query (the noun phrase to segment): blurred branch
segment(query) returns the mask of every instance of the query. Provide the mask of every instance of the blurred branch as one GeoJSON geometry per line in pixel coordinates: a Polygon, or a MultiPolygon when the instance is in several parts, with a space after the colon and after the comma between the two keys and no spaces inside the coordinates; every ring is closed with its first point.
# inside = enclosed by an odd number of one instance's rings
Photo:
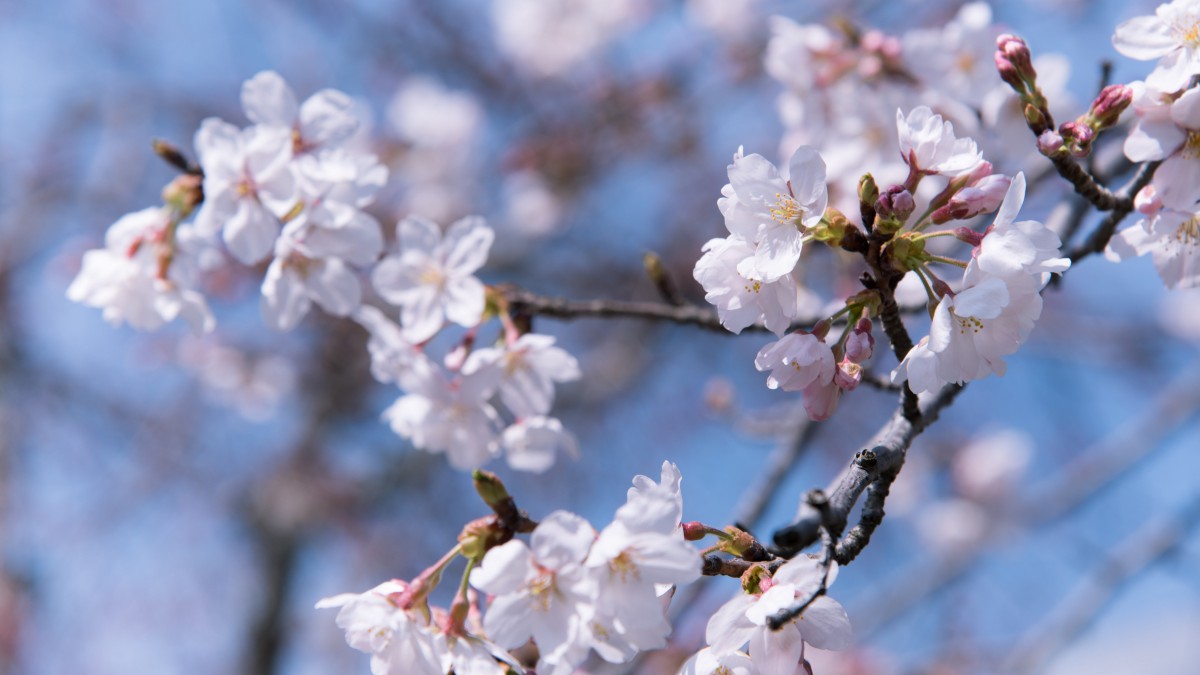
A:
{"type": "Polygon", "coordinates": [[[1177,549],[1200,521],[1200,495],[1196,495],[1179,513],[1153,520],[1116,546],[1106,559],[1093,570],[1060,605],[1039,623],[1030,628],[1009,652],[1011,656],[1002,672],[1021,673],[1042,672],[1050,659],[1091,625],[1100,612],[1121,590],[1128,582],[1177,549]]]}

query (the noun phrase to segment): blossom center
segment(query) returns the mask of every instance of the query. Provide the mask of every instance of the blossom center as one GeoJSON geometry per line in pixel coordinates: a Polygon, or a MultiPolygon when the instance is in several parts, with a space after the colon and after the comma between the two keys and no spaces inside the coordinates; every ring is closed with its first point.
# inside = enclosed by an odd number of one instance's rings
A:
{"type": "Polygon", "coordinates": [[[1194,49],[1200,46],[1200,18],[1190,12],[1178,18],[1173,22],[1172,31],[1175,41],[1179,44],[1190,49],[1194,49]]]}
{"type": "Polygon", "coordinates": [[[1189,130],[1185,141],[1180,151],[1180,155],[1186,159],[1196,159],[1200,158],[1200,130],[1189,130]]]}
{"type": "Polygon", "coordinates": [[[529,592],[535,608],[541,611],[548,611],[553,593],[555,589],[555,578],[553,572],[547,570],[543,570],[529,583],[529,592]]]}
{"type": "Polygon", "coordinates": [[[1174,237],[1179,246],[1184,249],[1194,249],[1200,245],[1200,216],[1193,216],[1192,218],[1180,224],[1175,233],[1174,237]]]}
{"type": "Polygon", "coordinates": [[[775,205],[770,210],[773,219],[780,224],[788,224],[798,222],[806,212],[806,209],[799,205],[793,196],[777,193],[775,205]]]}
{"type": "Polygon", "coordinates": [[[762,287],[762,281],[755,280],[743,286],[747,292],[755,293],[756,294],[760,292],[762,287]]]}
{"type": "Polygon", "coordinates": [[[983,321],[973,316],[963,317],[956,314],[953,314],[959,326],[960,335],[966,335],[969,333],[973,333],[977,334],[983,330],[985,325],[983,321]]]}
{"type": "Polygon", "coordinates": [[[623,583],[627,583],[631,577],[635,581],[640,579],[640,572],[636,563],[628,550],[624,550],[609,562],[609,566],[613,573],[619,576],[623,583]]]}

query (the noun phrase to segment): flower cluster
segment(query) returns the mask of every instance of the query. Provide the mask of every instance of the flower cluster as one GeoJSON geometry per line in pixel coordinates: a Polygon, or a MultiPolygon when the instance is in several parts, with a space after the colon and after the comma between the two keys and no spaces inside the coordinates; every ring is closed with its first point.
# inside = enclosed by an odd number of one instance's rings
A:
{"type": "Polygon", "coordinates": [[[465,530],[459,550],[475,565],[468,575],[469,585],[490,597],[481,619],[474,592],[462,590],[449,612],[429,607],[426,599],[432,579],[436,579],[450,556],[413,582],[389,581],[363,594],[338,596],[321,601],[317,607],[341,607],[337,620],[351,646],[371,655],[374,674],[443,675],[448,672],[505,673],[509,665],[518,670],[517,661],[504,650],[522,647],[532,639],[538,650],[537,673],[570,675],[592,651],[611,663],[626,663],[641,651],[664,647],[671,627],[664,614],[674,587],[697,580],[702,563],[697,551],[685,540],[681,524],[682,509],[681,476],[674,464],[664,462],[659,483],[639,475],[612,523],[599,532],[578,515],[561,510],[550,514],[532,531],[529,543],[515,539],[496,544],[486,525],[465,530]],[[470,541],[491,545],[484,553],[472,550],[470,541]]]}
{"type": "Polygon", "coordinates": [[[1113,261],[1150,254],[1161,278],[1168,288],[1189,288],[1200,285],[1200,89],[1195,84],[1200,71],[1200,4],[1192,0],[1178,0],[1159,6],[1154,16],[1137,17],[1117,26],[1112,45],[1122,54],[1140,60],[1159,59],[1154,70],[1142,81],[1130,83],[1128,89],[1137,121],[1125,142],[1125,154],[1133,162],[1162,161],[1151,183],[1138,192],[1135,203],[1140,219],[1114,236],[1105,253],[1113,261]]]}
{"type": "MultiPolygon", "coordinates": [[[[374,374],[381,382],[398,384],[407,392],[382,415],[394,431],[424,451],[446,453],[454,467],[473,470],[503,452],[512,468],[539,472],[551,467],[559,453],[577,454],[576,440],[551,413],[556,383],[579,379],[579,364],[549,336],[518,331],[503,308],[492,307],[505,325],[497,344],[472,350],[485,316],[487,289],[475,275],[485,263],[495,235],[481,217],[463,218],[445,230],[418,215],[403,219],[396,227],[396,250],[379,260],[385,246],[379,222],[364,211],[386,181],[388,171],[359,143],[365,121],[354,101],[340,91],[324,90],[300,103],[279,74],[263,71],[242,85],[242,106],[253,124],[243,129],[213,117],[204,121],[194,137],[199,162],[164,190],[165,206],[126,215],[109,229],[105,248],[85,253],[81,271],[67,292],[70,299],[103,309],[107,320],[151,331],[180,316],[198,330],[212,330],[214,319],[197,287],[201,271],[221,265],[218,238],[234,259],[249,266],[271,259],[262,282],[261,308],[266,323],[279,330],[292,330],[315,303],[331,314],[352,317],[369,331],[374,374]],[[440,367],[425,354],[424,346],[450,323],[469,331],[440,367]],[[371,268],[370,281],[380,298],[399,307],[399,326],[377,308],[365,304],[357,268],[371,268]],[[509,416],[498,413],[492,399],[501,401],[509,416]]],[[[410,106],[398,105],[397,125],[411,134],[434,126],[412,118],[410,106]]],[[[470,118],[469,102],[461,104],[461,117],[470,118]]]]}

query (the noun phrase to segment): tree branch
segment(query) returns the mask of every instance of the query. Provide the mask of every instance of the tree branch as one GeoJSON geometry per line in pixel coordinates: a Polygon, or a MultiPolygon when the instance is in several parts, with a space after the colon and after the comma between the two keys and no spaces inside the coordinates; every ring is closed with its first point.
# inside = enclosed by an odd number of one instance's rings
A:
{"type": "MultiPolygon", "coordinates": [[[[847,523],[849,515],[862,492],[883,475],[899,471],[904,462],[906,452],[915,437],[937,418],[939,413],[954,400],[965,385],[947,385],[922,408],[920,416],[914,421],[907,420],[902,409],[896,410],[889,421],[876,434],[865,449],[857,453],[851,464],[827,491],[829,501],[828,524],[832,536],[840,536],[847,523]]],[[[821,514],[806,502],[801,505],[794,523],[775,532],[773,536],[776,552],[789,558],[817,540],[822,522],[821,514]]]]}

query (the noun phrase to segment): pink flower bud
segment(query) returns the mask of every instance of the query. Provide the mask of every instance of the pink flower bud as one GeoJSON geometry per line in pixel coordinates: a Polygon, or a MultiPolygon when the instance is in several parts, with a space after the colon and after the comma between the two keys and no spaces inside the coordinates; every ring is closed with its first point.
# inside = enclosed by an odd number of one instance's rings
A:
{"type": "Polygon", "coordinates": [[[682,523],[682,527],[685,540],[690,541],[698,541],[703,539],[707,533],[706,527],[698,521],[689,521],[691,522],[682,523]]]}
{"type": "Polygon", "coordinates": [[[1020,93],[1024,93],[1030,88],[1028,84],[1036,81],[1036,72],[1033,67],[1030,51],[1027,45],[1021,38],[1008,34],[997,37],[997,51],[995,55],[995,62],[1002,79],[1020,93]]]}
{"type": "Polygon", "coordinates": [[[959,227],[954,230],[956,238],[965,243],[973,247],[979,247],[984,237],[983,233],[977,232],[966,227],[959,227]]]}
{"type": "Polygon", "coordinates": [[[875,204],[875,209],[880,218],[905,222],[915,209],[915,202],[911,193],[902,186],[895,185],[890,187],[880,195],[875,204]]]}
{"type": "Polygon", "coordinates": [[[1078,158],[1083,158],[1090,154],[1092,146],[1096,133],[1091,126],[1087,124],[1087,118],[1085,116],[1075,121],[1065,123],[1060,126],[1059,133],[1063,140],[1065,146],[1072,155],[1078,158]]]}
{"type": "Polygon", "coordinates": [[[1040,134],[1037,141],[1037,146],[1040,153],[1046,156],[1049,156],[1059,151],[1063,146],[1064,140],[1062,136],[1056,132],[1048,129],[1040,134]]]}
{"type": "Polygon", "coordinates": [[[1105,87],[1094,100],[1088,114],[1093,122],[1092,127],[1095,132],[1115,125],[1123,112],[1132,103],[1133,93],[1131,88],[1125,85],[1118,84],[1105,87]]]}
{"type": "Polygon", "coordinates": [[[845,360],[860,364],[870,359],[873,353],[874,343],[872,332],[872,322],[865,317],[859,320],[850,336],[846,339],[845,348],[845,360]]]}

